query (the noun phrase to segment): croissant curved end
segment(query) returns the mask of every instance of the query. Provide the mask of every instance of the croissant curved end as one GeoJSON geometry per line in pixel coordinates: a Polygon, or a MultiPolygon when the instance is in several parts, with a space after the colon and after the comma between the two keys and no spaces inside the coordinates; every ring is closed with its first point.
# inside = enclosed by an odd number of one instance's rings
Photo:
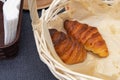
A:
{"type": "Polygon", "coordinates": [[[100,58],[101,57],[102,58],[110,56],[109,55],[109,54],[107,50],[106,50],[103,52],[98,54],[100,58]]]}

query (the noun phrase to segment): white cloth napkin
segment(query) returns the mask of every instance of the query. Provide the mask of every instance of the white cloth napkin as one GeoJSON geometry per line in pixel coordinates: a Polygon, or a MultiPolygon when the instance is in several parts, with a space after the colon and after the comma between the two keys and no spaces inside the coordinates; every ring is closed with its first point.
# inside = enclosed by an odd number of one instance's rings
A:
{"type": "Polygon", "coordinates": [[[4,44],[7,45],[12,42],[13,42],[16,36],[18,21],[19,16],[20,2],[22,0],[8,0],[4,2],[3,8],[4,22],[4,37],[5,35],[4,40],[4,44]]]}

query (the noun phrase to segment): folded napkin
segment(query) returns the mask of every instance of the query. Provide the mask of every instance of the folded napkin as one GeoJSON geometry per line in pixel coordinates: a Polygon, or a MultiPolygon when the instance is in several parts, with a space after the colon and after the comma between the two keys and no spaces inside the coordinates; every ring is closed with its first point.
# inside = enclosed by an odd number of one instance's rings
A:
{"type": "Polygon", "coordinates": [[[16,36],[18,21],[19,16],[20,2],[22,0],[8,0],[4,2],[3,8],[4,22],[4,37],[5,35],[4,40],[4,44],[7,45],[12,42],[13,42],[16,36]]]}

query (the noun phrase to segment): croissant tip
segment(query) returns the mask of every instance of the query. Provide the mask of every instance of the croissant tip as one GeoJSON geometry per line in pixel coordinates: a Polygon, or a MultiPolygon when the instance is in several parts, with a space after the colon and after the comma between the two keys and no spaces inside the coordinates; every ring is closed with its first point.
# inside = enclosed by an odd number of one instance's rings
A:
{"type": "Polygon", "coordinates": [[[101,58],[105,58],[109,56],[109,54],[104,55],[100,56],[101,58]]]}
{"type": "Polygon", "coordinates": [[[105,58],[109,56],[109,54],[110,53],[106,52],[98,55],[100,56],[98,57],[105,58]]]}
{"type": "Polygon", "coordinates": [[[49,29],[49,30],[51,36],[58,30],[55,29],[49,29]]]}
{"type": "Polygon", "coordinates": [[[66,24],[70,21],[68,20],[66,20],[65,19],[64,24],[66,24]]]}

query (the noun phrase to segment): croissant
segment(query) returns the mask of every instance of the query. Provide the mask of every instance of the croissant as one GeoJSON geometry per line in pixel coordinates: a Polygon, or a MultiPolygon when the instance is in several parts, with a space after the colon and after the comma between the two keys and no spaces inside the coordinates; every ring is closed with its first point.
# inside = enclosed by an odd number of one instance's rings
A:
{"type": "Polygon", "coordinates": [[[90,25],[80,23],[76,21],[72,21],[66,20],[64,23],[64,27],[68,34],[69,35],[76,39],[83,44],[85,48],[89,51],[91,51],[95,54],[96,54],[100,57],[107,57],[109,55],[108,50],[108,49],[104,40],[101,35],[98,31],[96,27],[88,26],[90,25]]]}
{"type": "Polygon", "coordinates": [[[58,55],[64,63],[69,64],[75,64],[81,62],[82,62],[86,59],[87,53],[83,45],[80,44],[82,43],[80,43],[76,40],[70,37],[64,33],[56,30],[57,29],[49,29],[50,34],[52,39],[53,45],[54,43],[54,47],[58,55]]]}

